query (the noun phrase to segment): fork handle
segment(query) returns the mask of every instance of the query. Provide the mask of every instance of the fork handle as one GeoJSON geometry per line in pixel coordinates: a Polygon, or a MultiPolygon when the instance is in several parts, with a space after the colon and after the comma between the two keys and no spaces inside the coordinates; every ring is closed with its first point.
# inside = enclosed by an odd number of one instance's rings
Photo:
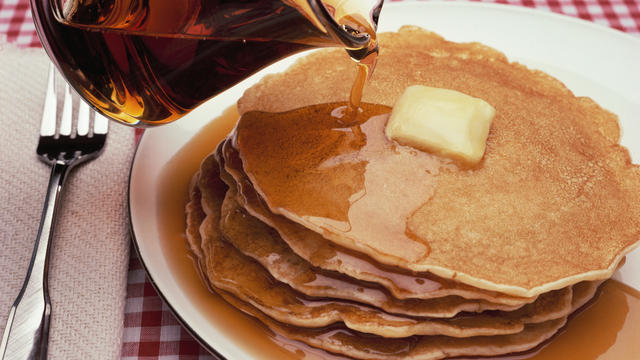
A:
{"type": "Polygon", "coordinates": [[[11,309],[0,347],[0,358],[4,360],[25,359],[46,359],[51,306],[48,291],[48,282],[47,278],[49,245],[53,234],[56,214],[62,189],[69,166],[61,161],[56,161],[52,167],[47,193],[37,237],[24,284],[11,309]]]}

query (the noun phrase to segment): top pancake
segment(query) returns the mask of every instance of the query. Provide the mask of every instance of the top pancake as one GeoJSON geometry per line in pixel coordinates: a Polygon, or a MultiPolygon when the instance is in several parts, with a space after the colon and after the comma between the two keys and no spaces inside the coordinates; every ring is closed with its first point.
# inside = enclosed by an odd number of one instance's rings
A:
{"type": "MultiPolygon", "coordinates": [[[[356,129],[345,128],[330,119],[310,124],[303,110],[268,119],[252,110],[275,112],[346,99],[353,77],[344,76],[354,67],[341,51],[320,51],[307,57],[282,74],[270,76],[246,92],[238,104],[241,116],[233,140],[242,160],[244,170],[272,212],[285,216],[338,244],[366,254],[383,263],[417,271],[427,271],[478,287],[520,296],[532,296],[581,281],[608,278],[624,254],[637,244],[640,233],[640,171],[631,163],[627,150],[618,145],[619,130],[616,118],[589,99],[575,97],[561,83],[547,75],[507,61],[503,55],[480,44],[455,44],[416,28],[402,28],[399,33],[381,35],[382,50],[375,73],[364,91],[364,102],[391,106],[407,86],[416,84],[453,89],[485,100],[498,110],[490,131],[484,160],[476,169],[458,169],[449,161],[399,145],[384,137],[385,106],[370,106],[364,111],[376,116],[356,129]]],[[[321,106],[310,111],[328,111],[321,106]]]]}

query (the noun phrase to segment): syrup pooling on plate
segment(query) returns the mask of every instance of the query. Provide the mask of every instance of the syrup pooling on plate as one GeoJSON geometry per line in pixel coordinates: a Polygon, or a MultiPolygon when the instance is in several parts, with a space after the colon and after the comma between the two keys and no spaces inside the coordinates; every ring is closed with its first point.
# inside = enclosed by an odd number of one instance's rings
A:
{"type": "Polygon", "coordinates": [[[640,350],[640,292],[616,280],[608,280],[601,286],[596,297],[582,309],[571,316],[566,327],[561,330],[551,341],[543,346],[525,354],[500,357],[501,360],[546,360],[569,359],[594,360],[606,360],[635,359],[640,350]]]}
{"type": "Polygon", "coordinates": [[[246,113],[241,118],[235,132],[234,145],[240,154],[245,170],[258,192],[274,212],[295,214],[305,219],[321,234],[328,232],[346,234],[353,238],[368,238],[382,248],[389,246],[409,248],[414,258],[405,260],[414,261],[430,254],[427,240],[410,235],[407,229],[407,219],[432,196],[436,188],[438,175],[446,167],[454,166],[440,158],[408,147],[397,145],[385,137],[383,130],[389,115],[389,107],[363,103],[359,126],[347,127],[331,114],[337,104],[323,104],[310,106],[288,112],[276,114],[257,112],[246,113]]]}

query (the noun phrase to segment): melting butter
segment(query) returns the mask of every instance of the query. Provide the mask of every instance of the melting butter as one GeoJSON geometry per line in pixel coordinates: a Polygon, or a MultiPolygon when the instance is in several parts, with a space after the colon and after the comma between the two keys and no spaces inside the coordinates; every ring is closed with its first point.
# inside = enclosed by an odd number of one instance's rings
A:
{"type": "Polygon", "coordinates": [[[386,127],[386,136],[402,144],[429,152],[463,161],[469,164],[476,164],[482,159],[486,146],[486,142],[491,124],[496,112],[492,106],[483,100],[452,90],[416,85],[407,88],[394,105],[390,119],[386,127]]]}

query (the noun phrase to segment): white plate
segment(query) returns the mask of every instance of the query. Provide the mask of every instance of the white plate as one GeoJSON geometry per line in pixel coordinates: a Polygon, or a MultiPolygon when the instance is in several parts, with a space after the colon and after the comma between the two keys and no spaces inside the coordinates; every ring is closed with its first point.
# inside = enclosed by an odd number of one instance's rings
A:
{"type": "MultiPolygon", "coordinates": [[[[604,107],[619,115],[623,131],[622,143],[631,151],[634,162],[640,162],[640,52],[640,39],[599,25],[551,13],[512,6],[459,2],[452,3],[430,2],[422,3],[385,4],[381,17],[380,31],[393,31],[406,24],[418,25],[436,32],[453,41],[479,41],[505,53],[510,59],[544,71],[563,81],[575,94],[591,97],[604,107]]],[[[160,172],[169,159],[205,124],[235,102],[246,88],[268,73],[281,71],[291,64],[296,56],[269,67],[197,109],[178,122],[144,132],[131,168],[129,205],[133,233],[141,259],[157,289],[177,315],[204,344],[230,359],[249,358],[249,354],[212,321],[206,321],[191,299],[185,295],[158,242],[158,226],[155,216],[157,206],[156,191],[160,172]]],[[[627,258],[626,265],[615,277],[640,290],[640,249],[636,249],[627,258]]]]}

